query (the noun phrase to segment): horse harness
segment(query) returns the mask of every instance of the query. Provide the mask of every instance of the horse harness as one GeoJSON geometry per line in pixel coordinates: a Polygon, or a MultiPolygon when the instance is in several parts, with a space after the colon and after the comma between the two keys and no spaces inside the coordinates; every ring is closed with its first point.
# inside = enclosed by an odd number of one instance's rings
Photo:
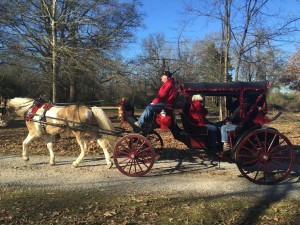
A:
{"type": "Polygon", "coordinates": [[[40,97],[35,100],[34,101],[32,106],[25,112],[24,117],[25,121],[32,121],[34,116],[40,116],[40,120],[36,122],[40,122],[43,129],[45,129],[46,119],[46,113],[52,106],[53,108],[53,103],[49,101],[45,101],[42,97],[40,97]],[[39,115],[35,113],[41,108],[45,109],[44,110],[42,114],[43,115],[39,115]]]}

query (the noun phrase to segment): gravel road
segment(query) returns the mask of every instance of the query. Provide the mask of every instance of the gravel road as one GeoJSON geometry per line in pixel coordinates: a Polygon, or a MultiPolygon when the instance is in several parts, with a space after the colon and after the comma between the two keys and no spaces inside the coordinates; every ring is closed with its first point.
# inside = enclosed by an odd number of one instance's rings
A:
{"type": "Polygon", "coordinates": [[[296,171],[293,172],[291,178],[277,185],[271,186],[263,186],[254,184],[240,176],[239,171],[235,164],[226,162],[221,162],[219,170],[219,165],[213,165],[209,162],[198,159],[192,158],[162,160],[158,160],[150,172],[146,176],[134,178],[128,177],[120,173],[115,167],[108,169],[103,158],[89,157],[84,158],[84,159],[78,168],[70,168],[75,157],[59,156],[56,159],[57,164],[53,166],[48,165],[49,156],[33,155],[30,156],[30,161],[24,162],[20,156],[12,155],[0,155],[0,188],[16,188],[63,189],[77,190],[80,189],[95,189],[103,191],[107,191],[131,193],[152,193],[182,195],[197,194],[205,196],[211,196],[226,195],[230,196],[247,195],[266,198],[274,197],[282,199],[296,199],[300,200],[300,188],[299,165],[296,165],[296,171]]]}

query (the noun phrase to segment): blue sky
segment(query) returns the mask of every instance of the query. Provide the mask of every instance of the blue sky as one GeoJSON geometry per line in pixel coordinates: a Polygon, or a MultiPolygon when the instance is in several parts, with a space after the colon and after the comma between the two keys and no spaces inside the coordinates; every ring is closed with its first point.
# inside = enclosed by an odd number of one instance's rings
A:
{"type": "MultiPolygon", "coordinates": [[[[143,6],[141,9],[146,15],[144,19],[145,28],[141,29],[137,32],[137,42],[135,46],[129,50],[134,55],[139,51],[139,47],[143,39],[147,37],[151,34],[161,33],[165,34],[166,40],[169,42],[176,42],[177,40],[181,25],[182,20],[184,19],[184,15],[182,13],[184,10],[184,5],[182,0],[141,0],[143,6]]],[[[208,23],[206,18],[197,19],[197,23],[191,24],[186,28],[183,34],[184,38],[195,39],[202,39],[208,34],[212,32],[220,32],[220,28],[218,23],[208,23]]],[[[287,14],[296,14],[300,15],[300,0],[270,0],[271,4],[269,4],[270,10],[279,10],[283,11],[287,14]]],[[[285,47],[289,51],[293,51],[295,49],[293,45],[287,45],[287,43],[285,47]]],[[[300,41],[300,34],[299,39],[300,41]]]]}
{"type": "MultiPolygon", "coordinates": [[[[170,41],[176,41],[182,22],[185,17],[183,13],[184,11],[184,5],[182,0],[142,0],[143,7],[142,9],[146,14],[144,22],[145,22],[146,27],[143,31],[139,32],[139,37],[147,37],[151,33],[163,33],[167,36],[170,41]]],[[[184,33],[185,37],[189,37],[194,38],[194,37],[201,38],[207,33],[214,30],[218,31],[214,24],[207,25],[204,19],[193,25],[191,23],[188,28],[186,28],[184,33]]]]}

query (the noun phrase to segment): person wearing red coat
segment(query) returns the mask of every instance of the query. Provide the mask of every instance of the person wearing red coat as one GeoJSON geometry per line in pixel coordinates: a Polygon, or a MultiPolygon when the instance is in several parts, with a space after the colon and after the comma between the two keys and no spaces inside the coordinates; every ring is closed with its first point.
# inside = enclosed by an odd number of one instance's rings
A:
{"type": "Polygon", "coordinates": [[[192,123],[199,126],[204,126],[204,125],[209,123],[209,122],[206,117],[207,113],[208,115],[208,110],[204,107],[203,103],[203,99],[201,95],[193,95],[191,105],[190,103],[189,112],[189,118],[192,123]]]}
{"type": "Polygon", "coordinates": [[[200,126],[206,126],[208,130],[209,138],[208,148],[215,150],[217,145],[218,133],[219,132],[217,127],[211,123],[209,121],[206,117],[207,113],[208,115],[208,110],[204,107],[203,102],[203,97],[199,94],[192,96],[192,101],[189,106],[187,115],[188,115],[189,120],[195,125],[200,126]]]}
{"type": "Polygon", "coordinates": [[[157,95],[152,101],[145,109],[139,118],[134,124],[135,126],[140,128],[146,122],[151,122],[153,118],[155,109],[159,107],[159,108],[163,108],[167,107],[169,108],[173,108],[176,102],[176,98],[178,94],[178,92],[176,88],[176,84],[171,72],[169,71],[164,71],[164,72],[161,77],[163,83],[159,90],[159,91],[157,95]]]}
{"type": "Polygon", "coordinates": [[[171,73],[169,71],[165,71],[162,76],[161,78],[163,83],[159,90],[159,91],[156,97],[152,100],[151,105],[160,104],[162,103],[163,104],[168,107],[173,108],[176,102],[176,98],[178,94],[176,87],[175,79],[173,78],[171,73]]]}

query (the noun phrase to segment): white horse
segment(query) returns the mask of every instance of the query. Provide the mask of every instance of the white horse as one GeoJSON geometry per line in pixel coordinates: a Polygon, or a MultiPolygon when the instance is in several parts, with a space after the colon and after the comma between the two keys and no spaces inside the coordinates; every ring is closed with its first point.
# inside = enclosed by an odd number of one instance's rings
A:
{"type": "Polygon", "coordinates": [[[15,98],[6,100],[0,97],[1,114],[0,117],[0,125],[6,126],[8,121],[18,116],[23,116],[26,114],[27,118],[25,122],[29,132],[26,138],[23,142],[23,149],[22,156],[23,160],[28,161],[29,159],[27,152],[28,145],[35,139],[39,138],[43,138],[46,144],[50,154],[50,165],[55,165],[55,158],[52,141],[54,136],[66,131],[71,131],[75,136],[81,150],[81,152],[77,159],[73,162],[72,166],[77,167],[83,158],[87,149],[87,144],[84,138],[87,134],[95,138],[102,149],[103,149],[106,161],[109,168],[113,165],[109,154],[108,149],[113,149],[116,139],[114,126],[108,117],[100,107],[94,107],[90,108],[85,106],[70,105],[66,106],[61,106],[53,105],[49,102],[42,101],[37,102],[33,99],[27,98],[15,98]]]}

